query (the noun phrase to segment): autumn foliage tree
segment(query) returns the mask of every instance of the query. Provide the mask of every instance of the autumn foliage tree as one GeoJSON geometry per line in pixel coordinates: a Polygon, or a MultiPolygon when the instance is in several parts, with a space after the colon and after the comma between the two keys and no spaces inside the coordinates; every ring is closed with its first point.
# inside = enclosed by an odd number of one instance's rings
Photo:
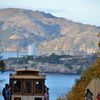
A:
{"type": "Polygon", "coordinates": [[[69,100],[84,100],[84,96],[86,88],[90,82],[93,78],[100,78],[100,58],[98,58],[95,63],[96,64],[94,64],[82,74],[79,80],[77,80],[75,84],[72,88],[72,89],[67,95],[66,99],[69,100]]]}
{"type": "MultiPolygon", "coordinates": [[[[90,82],[93,78],[100,78],[100,57],[99,57],[94,64],[81,75],[80,79],[76,81],[75,85],[73,86],[71,91],[67,94],[66,99],[67,100],[85,100],[85,97],[84,96],[86,88],[90,82]]],[[[100,42],[99,40],[98,47],[99,45],[99,51],[100,49],[100,42]]],[[[99,39],[100,37],[100,32],[98,35],[99,39]]]]}

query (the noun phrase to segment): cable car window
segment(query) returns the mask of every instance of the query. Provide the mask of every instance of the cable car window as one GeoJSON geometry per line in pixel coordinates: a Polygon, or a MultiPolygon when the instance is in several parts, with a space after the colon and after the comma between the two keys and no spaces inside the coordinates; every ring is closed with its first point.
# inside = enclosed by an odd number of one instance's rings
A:
{"type": "Polygon", "coordinates": [[[32,81],[30,80],[25,80],[24,83],[23,89],[23,93],[32,93],[32,81]]]}
{"type": "Polygon", "coordinates": [[[21,92],[21,81],[19,80],[15,80],[13,81],[14,89],[14,93],[20,94],[21,92]]]}
{"type": "Polygon", "coordinates": [[[36,82],[35,80],[35,93],[42,93],[42,82],[37,80],[36,82]]]}
{"type": "Polygon", "coordinates": [[[14,97],[14,100],[21,100],[21,97],[14,97]]]}
{"type": "Polygon", "coordinates": [[[35,98],[35,100],[42,100],[42,98],[37,98],[39,97],[35,98]]]}

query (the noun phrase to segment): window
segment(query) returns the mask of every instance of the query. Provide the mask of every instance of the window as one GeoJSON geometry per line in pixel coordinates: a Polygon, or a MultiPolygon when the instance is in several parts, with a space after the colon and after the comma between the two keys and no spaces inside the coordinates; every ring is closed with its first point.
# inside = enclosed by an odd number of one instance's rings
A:
{"type": "Polygon", "coordinates": [[[35,80],[35,93],[42,93],[42,82],[37,80],[36,82],[35,80]]]}
{"type": "Polygon", "coordinates": [[[19,80],[15,80],[13,81],[14,87],[14,93],[20,94],[21,92],[21,81],[19,80]]]}
{"type": "Polygon", "coordinates": [[[42,98],[37,98],[39,97],[35,98],[35,100],[42,100],[42,98]]]}
{"type": "Polygon", "coordinates": [[[14,100],[21,100],[21,97],[14,97],[14,100]]]}
{"type": "Polygon", "coordinates": [[[23,93],[26,93],[24,94],[28,93],[32,93],[32,81],[30,80],[25,80],[24,83],[23,89],[23,93]]]}

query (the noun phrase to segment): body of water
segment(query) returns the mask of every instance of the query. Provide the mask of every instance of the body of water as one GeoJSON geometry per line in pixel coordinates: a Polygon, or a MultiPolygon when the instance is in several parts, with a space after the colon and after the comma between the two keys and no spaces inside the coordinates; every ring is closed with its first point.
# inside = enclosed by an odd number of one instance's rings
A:
{"type": "Polygon", "coordinates": [[[15,52],[2,52],[3,59],[6,59],[10,57],[18,57],[16,56],[20,57],[26,55],[28,55],[28,52],[20,52],[18,53],[14,51],[15,52]]]}
{"type": "MultiPolygon", "coordinates": [[[[49,90],[50,100],[56,100],[57,98],[57,97],[61,96],[65,96],[66,92],[67,94],[69,90],[70,91],[75,82],[75,80],[79,78],[81,76],[77,75],[70,75],[66,74],[54,73],[46,73],[46,84],[49,88],[49,90]]],[[[2,90],[6,83],[9,83],[9,74],[12,72],[3,72],[5,73],[0,73],[0,95],[2,91],[2,90]]],[[[2,55],[3,55],[3,59],[6,59],[10,57],[17,57],[17,53],[15,52],[3,52],[2,55]]],[[[19,56],[27,55],[27,53],[23,52],[25,53],[19,53],[19,56]]],[[[3,98],[1,94],[0,96],[0,100],[3,100],[3,98]]]]}
{"type": "MultiPolygon", "coordinates": [[[[75,80],[79,78],[79,76],[77,75],[69,75],[65,74],[53,73],[46,73],[46,84],[49,88],[49,90],[50,100],[56,100],[57,97],[62,96],[63,96],[67,93],[69,92],[67,91],[70,91],[72,87],[75,82],[75,80]]],[[[2,92],[2,90],[6,83],[9,83],[9,74],[12,72],[3,72],[5,73],[0,73],[0,95],[2,92]]],[[[1,94],[0,96],[0,100],[3,100],[3,98],[1,94]]]]}

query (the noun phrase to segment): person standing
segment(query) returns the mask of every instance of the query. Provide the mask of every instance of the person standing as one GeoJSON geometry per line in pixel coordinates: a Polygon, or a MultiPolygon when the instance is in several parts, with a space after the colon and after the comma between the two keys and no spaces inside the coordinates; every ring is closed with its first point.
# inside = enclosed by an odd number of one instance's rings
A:
{"type": "Polygon", "coordinates": [[[11,87],[9,86],[6,92],[6,96],[7,100],[11,100],[11,87]]]}
{"type": "Polygon", "coordinates": [[[89,90],[91,89],[87,89],[87,93],[86,91],[85,96],[86,99],[84,100],[93,100],[93,93],[89,90]]]}
{"type": "Polygon", "coordinates": [[[10,93],[10,88],[9,84],[5,84],[5,86],[2,91],[2,93],[4,100],[10,100],[11,92],[10,93]]]}
{"type": "Polygon", "coordinates": [[[100,100],[100,90],[97,95],[97,100],[100,100]]]}
{"type": "Polygon", "coordinates": [[[46,85],[45,87],[45,91],[44,96],[44,100],[49,100],[49,89],[46,85]]]}

